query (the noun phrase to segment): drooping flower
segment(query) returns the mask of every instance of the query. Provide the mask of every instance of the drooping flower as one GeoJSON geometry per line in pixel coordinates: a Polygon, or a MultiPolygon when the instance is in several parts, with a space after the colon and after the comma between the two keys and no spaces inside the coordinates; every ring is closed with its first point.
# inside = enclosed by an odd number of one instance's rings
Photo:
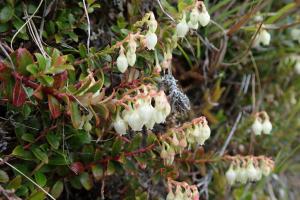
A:
{"type": "Polygon", "coordinates": [[[117,62],[117,67],[120,72],[123,73],[127,70],[128,66],[128,62],[126,57],[124,53],[124,49],[125,48],[121,47],[119,57],[118,55],[117,62]]]}
{"type": "Polygon", "coordinates": [[[145,43],[146,46],[148,50],[154,50],[157,43],[157,35],[154,33],[150,32],[146,34],[145,43]]]}
{"type": "Polygon", "coordinates": [[[264,120],[262,124],[262,132],[265,134],[270,134],[272,130],[272,125],[269,119],[268,118],[264,120]]]}
{"type": "Polygon", "coordinates": [[[113,121],[113,126],[116,132],[121,135],[125,135],[127,132],[128,125],[127,124],[120,116],[119,113],[118,113],[114,122],[113,121]]]}
{"type": "Polygon", "coordinates": [[[183,16],[181,20],[177,25],[176,28],[176,32],[178,37],[181,38],[185,37],[189,30],[189,27],[186,21],[186,15],[187,14],[183,13],[183,16]]]}
{"type": "Polygon", "coordinates": [[[237,175],[236,171],[234,170],[232,164],[229,169],[227,171],[225,175],[228,183],[231,185],[233,185],[235,183],[237,175]]]}
{"type": "Polygon", "coordinates": [[[210,21],[210,16],[203,2],[201,5],[201,9],[202,8],[198,16],[198,20],[201,26],[203,26],[203,27],[207,26],[210,21]]]}
{"type": "Polygon", "coordinates": [[[254,123],[253,122],[251,129],[252,127],[252,131],[253,131],[255,135],[261,135],[262,129],[263,129],[261,121],[262,120],[258,117],[256,117],[254,123]]]}

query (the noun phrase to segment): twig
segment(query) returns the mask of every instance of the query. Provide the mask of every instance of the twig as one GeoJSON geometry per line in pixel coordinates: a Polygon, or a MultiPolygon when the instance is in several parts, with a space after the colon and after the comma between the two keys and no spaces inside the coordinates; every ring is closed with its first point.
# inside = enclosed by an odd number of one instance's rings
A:
{"type": "Polygon", "coordinates": [[[173,22],[175,22],[174,18],[169,14],[165,11],[160,1],[161,0],[157,0],[158,5],[159,3],[160,8],[164,14],[170,18],[173,22]]]}
{"type": "Polygon", "coordinates": [[[88,54],[90,50],[90,34],[91,30],[89,17],[88,12],[86,5],[85,0],[81,0],[83,1],[83,5],[85,13],[87,19],[88,27],[88,33],[87,46],[88,54]]]}
{"type": "Polygon", "coordinates": [[[232,137],[235,132],[237,128],[237,126],[242,116],[242,112],[241,111],[238,115],[238,117],[237,117],[233,126],[229,134],[229,135],[226,140],[219,154],[219,156],[223,156],[227,147],[229,143],[232,138],[232,137]]]}
{"type": "Polygon", "coordinates": [[[18,30],[14,35],[11,40],[10,46],[12,50],[13,48],[13,44],[14,40],[16,37],[20,32],[30,21],[35,15],[38,11],[44,0],[41,0],[36,10],[35,11],[26,21],[18,30]]]}

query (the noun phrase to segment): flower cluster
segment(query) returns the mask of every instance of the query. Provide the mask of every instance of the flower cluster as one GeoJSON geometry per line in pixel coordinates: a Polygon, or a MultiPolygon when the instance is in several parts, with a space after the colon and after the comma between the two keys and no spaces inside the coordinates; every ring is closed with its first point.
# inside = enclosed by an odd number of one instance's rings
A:
{"type": "Polygon", "coordinates": [[[169,179],[168,180],[168,190],[169,190],[166,200],[199,200],[199,193],[196,185],[189,185],[188,183],[184,182],[179,182],[169,179]]]}
{"type": "Polygon", "coordinates": [[[127,70],[128,66],[134,66],[136,62],[136,50],[138,45],[136,40],[140,39],[140,43],[144,46],[149,50],[154,50],[155,47],[157,43],[157,36],[155,33],[156,30],[158,25],[154,15],[151,11],[147,16],[149,16],[146,22],[148,29],[147,33],[145,35],[141,35],[140,33],[133,34],[129,34],[123,41],[124,42],[120,42],[120,48],[119,55],[116,62],[117,63],[117,67],[120,72],[123,73],[127,70]],[[127,45],[126,50],[123,45],[126,41],[127,45]]]}
{"type": "Polygon", "coordinates": [[[253,46],[254,48],[259,47],[260,47],[261,44],[267,46],[270,44],[271,38],[271,34],[265,29],[263,25],[262,25],[261,29],[259,31],[253,41],[253,46]]]}
{"type": "Polygon", "coordinates": [[[188,123],[183,124],[181,127],[168,130],[167,134],[166,134],[162,136],[163,142],[161,151],[160,155],[166,165],[170,165],[173,163],[176,153],[177,153],[181,154],[183,150],[187,147],[190,148],[193,146],[200,145],[204,145],[204,142],[210,137],[211,131],[208,125],[208,123],[205,117],[200,117],[195,119],[188,123]]]}
{"type": "Polygon", "coordinates": [[[164,123],[167,116],[171,113],[171,108],[169,103],[167,97],[163,91],[158,91],[154,86],[150,85],[143,85],[138,89],[134,89],[137,90],[135,96],[125,95],[122,99],[117,101],[117,104],[123,105],[126,108],[122,111],[118,111],[115,119],[113,123],[113,126],[116,132],[122,135],[127,134],[128,126],[134,131],[141,131],[144,125],[148,129],[153,129],[155,123],[164,123]],[[151,104],[154,102],[154,105],[151,104]]]}
{"type": "Polygon", "coordinates": [[[270,134],[272,130],[272,125],[269,118],[268,114],[264,111],[263,111],[255,114],[255,119],[251,127],[251,128],[255,135],[261,135],[261,133],[268,134],[270,134]]]}
{"type": "Polygon", "coordinates": [[[205,26],[210,22],[210,16],[203,1],[197,1],[194,8],[193,8],[189,14],[189,19],[187,23],[187,17],[185,12],[183,12],[182,18],[176,27],[176,32],[178,37],[181,38],[185,37],[189,30],[189,28],[194,29],[198,29],[199,25],[199,24],[204,27],[205,26]]]}
{"type": "Polygon", "coordinates": [[[244,156],[226,156],[225,159],[231,160],[231,164],[225,175],[228,183],[232,185],[236,183],[240,183],[244,184],[248,182],[249,181],[258,181],[262,178],[263,174],[265,176],[269,176],[272,171],[274,167],[274,161],[264,156],[260,156],[256,157],[252,156],[248,156],[242,157],[244,156]]]}

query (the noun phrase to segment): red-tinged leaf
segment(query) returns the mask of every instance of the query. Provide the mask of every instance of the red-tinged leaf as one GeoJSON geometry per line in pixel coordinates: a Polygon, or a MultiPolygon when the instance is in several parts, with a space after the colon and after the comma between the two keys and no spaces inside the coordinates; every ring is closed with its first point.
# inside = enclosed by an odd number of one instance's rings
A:
{"type": "Polygon", "coordinates": [[[83,172],[84,172],[84,167],[82,163],[80,162],[75,162],[71,164],[70,169],[77,175],[83,172]]]}
{"type": "Polygon", "coordinates": [[[21,81],[17,79],[13,90],[13,105],[17,107],[19,107],[23,105],[25,103],[26,99],[26,94],[22,85],[21,81]]]}
{"type": "Polygon", "coordinates": [[[34,91],[33,96],[38,99],[41,100],[44,98],[42,90],[42,86],[41,85],[34,91]]]}
{"type": "Polygon", "coordinates": [[[68,76],[68,72],[66,71],[63,72],[58,74],[57,73],[54,77],[54,82],[53,87],[56,88],[62,88],[65,84],[66,79],[67,81],[68,76]]]}
{"type": "Polygon", "coordinates": [[[9,79],[10,78],[10,74],[8,69],[9,69],[6,65],[6,64],[0,61],[0,79],[1,81],[5,81],[9,79]]]}
{"type": "Polygon", "coordinates": [[[48,95],[48,104],[51,115],[53,119],[54,119],[58,118],[61,114],[60,106],[61,108],[61,106],[59,102],[56,98],[51,95],[48,95]]]}
{"type": "Polygon", "coordinates": [[[60,56],[54,61],[53,66],[57,67],[58,66],[65,64],[67,60],[68,56],[66,55],[62,56],[60,56]]]}
{"type": "Polygon", "coordinates": [[[29,75],[29,73],[26,68],[29,65],[34,63],[34,61],[33,57],[29,51],[27,49],[23,48],[18,48],[11,56],[13,61],[16,67],[18,72],[19,72],[23,75],[29,75]]]}

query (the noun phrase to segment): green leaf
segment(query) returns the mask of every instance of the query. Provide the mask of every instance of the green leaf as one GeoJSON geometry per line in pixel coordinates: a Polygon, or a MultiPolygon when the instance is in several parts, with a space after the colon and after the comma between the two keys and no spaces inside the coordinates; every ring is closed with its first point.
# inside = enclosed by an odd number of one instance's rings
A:
{"type": "Polygon", "coordinates": [[[35,64],[31,64],[27,66],[26,69],[28,71],[33,75],[37,75],[38,71],[39,73],[38,66],[35,64]]]}
{"type": "Polygon", "coordinates": [[[42,191],[38,190],[40,191],[35,191],[26,199],[31,200],[41,200],[46,199],[46,194],[42,191]]]}
{"type": "Polygon", "coordinates": [[[19,175],[17,175],[14,179],[9,182],[6,188],[9,189],[16,189],[20,187],[22,182],[22,177],[19,175]]]}
{"type": "Polygon", "coordinates": [[[132,151],[137,149],[137,147],[138,149],[141,143],[142,138],[141,134],[136,134],[128,148],[128,151],[132,151]]]}
{"type": "Polygon", "coordinates": [[[7,183],[9,181],[9,177],[5,171],[1,170],[0,171],[0,183],[7,183]]]}
{"type": "Polygon", "coordinates": [[[79,46],[79,52],[80,56],[84,58],[85,57],[87,56],[87,49],[84,44],[81,43],[79,46]]]}
{"type": "Polygon", "coordinates": [[[71,115],[71,120],[74,128],[77,129],[80,127],[82,120],[81,114],[78,107],[78,104],[74,102],[70,102],[69,106],[69,110],[71,115]]]}
{"type": "Polygon", "coordinates": [[[39,186],[40,185],[42,187],[44,187],[46,185],[47,181],[47,179],[45,175],[41,172],[37,172],[34,174],[35,180],[39,186]]]}
{"type": "Polygon", "coordinates": [[[5,32],[9,30],[9,26],[6,22],[6,24],[0,24],[0,33],[1,33],[5,32]]]}
{"type": "Polygon", "coordinates": [[[34,138],[33,134],[28,133],[24,133],[23,135],[22,133],[21,139],[27,142],[33,142],[35,140],[35,136],[34,138]]]}
{"type": "Polygon", "coordinates": [[[39,148],[37,147],[33,147],[35,148],[31,148],[33,149],[31,150],[35,157],[42,161],[42,162],[47,163],[48,163],[49,159],[48,161],[48,155],[43,151],[39,148]]]}
{"type": "Polygon", "coordinates": [[[86,132],[81,130],[82,131],[77,131],[79,132],[73,135],[72,136],[69,140],[70,145],[73,147],[79,147],[83,145],[84,144],[89,144],[91,142],[91,138],[90,134],[86,132]]]}
{"type": "Polygon", "coordinates": [[[116,170],[114,163],[111,161],[109,161],[107,167],[107,171],[106,171],[108,176],[114,174],[116,170]]]}
{"type": "Polygon", "coordinates": [[[5,23],[9,21],[12,17],[14,13],[14,11],[12,7],[10,6],[7,6],[3,7],[0,11],[0,23],[5,23]]]}
{"type": "Polygon", "coordinates": [[[69,165],[70,163],[70,162],[67,157],[68,156],[59,155],[61,154],[57,154],[53,156],[51,156],[51,159],[50,159],[48,164],[51,165],[69,165]]]}
{"type": "Polygon", "coordinates": [[[119,154],[121,150],[122,146],[122,140],[119,138],[117,138],[114,143],[112,149],[112,153],[111,151],[113,157],[114,156],[115,156],[119,154]]]}
{"type": "Polygon", "coordinates": [[[74,67],[71,65],[69,65],[65,64],[67,65],[54,66],[48,69],[45,73],[50,74],[57,74],[65,71],[66,70],[74,70],[74,67]]]}
{"type": "Polygon", "coordinates": [[[56,133],[51,132],[47,134],[46,137],[46,138],[48,142],[51,146],[52,148],[57,149],[58,149],[59,145],[60,145],[60,141],[61,137],[60,136],[55,134],[56,133]]]}
{"type": "Polygon", "coordinates": [[[39,77],[38,80],[44,85],[50,87],[52,86],[54,81],[53,77],[47,75],[43,75],[39,77]]]}
{"type": "Polygon", "coordinates": [[[44,57],[43,55],[39,53],[35,53],[35,57],[37,58],[38,65],[40,70],[43,71],[50,67],[50,63],[51,64],[49,59],[44,57]]]}
{"type": "Polygon", "coordinates": [[[85,189],[88,190],[92,189],[93,185],[93,181],[92,180],[87,172],[83,172],[85,173],[80,174],[80,182],[85,189]]]}
{"type": "Polygon", "coordinates": [[[93,165],[91,169],[94,177],[95,179],[95,180],[99,181],[103,176],[103,168],[99,165],[93,165]]]}
{"type": "Polygon", "coordinates": [[[50,193],[53,197],[57,199],[57,197],[58,199],[63,191],[64,186],[62,181],[57,181],[53,186],[50,192],[50,193]]]}
{"type": "Polygon", "coordinates": [[[17,145],[19,146],[16,146],[12,153],[12,155],[20,158],[26,160],[34,160],[34,158],[33,154],[29,151],[24,150],[22,146],[21,145],[17,145]]]}

